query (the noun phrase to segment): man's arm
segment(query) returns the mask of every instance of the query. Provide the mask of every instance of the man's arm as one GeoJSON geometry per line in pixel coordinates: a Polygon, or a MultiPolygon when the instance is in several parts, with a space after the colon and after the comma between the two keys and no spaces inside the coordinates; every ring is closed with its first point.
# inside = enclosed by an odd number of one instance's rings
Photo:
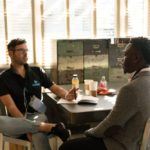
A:
{"type": "MultiPolygon", "coordinates": [[[[122,129],[122,128],[128,120],[134,116],[137,110],[137,99],[135,94],[134,93],[134,89],[132,87],[126,86],[121,89],[117,98],[117,100],[115,105],[113,109],[106,118],[95,127],[90,129],[85,132],[86,135],[97,137],[102,137],[106,135],[108,135],[106,134],[112,130],[110,129],[119,129],[119,133],[122,129]]],[[[111,132],[110,134],[112,134],[111,132]]]]}
{"type": "Polygon", "coordinates": [[[71,100],[75,99],[75,95],[76,96],[74,91],[76,90],[73,88],[72,89],[68,91],[58,85],[54,84],[50,87],[50,90],[59,97],[69,100],[71,100]]]}
{"type": "Polygon", "coordinates": [[[1,102],[5,105],[8,111],[11,115],[13,117],[23,117],[23,115],[19,110],[15,104],[12,98],[9,94],[1,96],[0,97],[1,102]]]}
{"type": "Polygon", "coordinates": [[[49,88],[53,93],[59,97],[63,98],[67,100],[72,100],[76,98],[76,90],[78,89],[73,88],[68,91],[63,88],[60,86],[51,81],[50,80],[47,76],[45,72],[42,68],[36,67],[37,68],[33,68],[38,70],[37,72],[41,80],[41,85],[46,88],[49,88]]]}

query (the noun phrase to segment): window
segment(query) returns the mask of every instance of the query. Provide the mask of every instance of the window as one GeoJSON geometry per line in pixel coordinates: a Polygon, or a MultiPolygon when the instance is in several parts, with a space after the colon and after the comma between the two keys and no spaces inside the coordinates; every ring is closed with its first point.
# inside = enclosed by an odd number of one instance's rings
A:
{"type": "Polygon", "coordinates": [[[7,63],[6,59],[7,61],[6,57],[7,58],[5,43],[6,39],[5,38],[5,31],[4,16],[4,6],[3,8],[4,5],[2,0],[0,2],[0,56],[1,56],[0,60],[0,64],[2,65],[7,63]]]}
{"type": "Polygon", "coordinates": [[[114,0],[97,0],[96,2],[97,18],[96,17],[97,23],[97,37],[100,38],[110,38],[116,36],[114,35],[115,25],[114,27],[115,23],[115,10],[114,8],[115,4],[114,0]]]}
{"type": "Polygon", "coordinates": [[[44,0],[44,10],[43,14],[44,24],[44,32],[45,38],[48,37],[49,37],[49,39],[67,38],[66,35],[66,5],[65,0],[44,0]]]}
{"type": "Polygon", "coordinates": [[[0,65],[8,64],[9,62],[6,46],[7,42],[14,38],[26,38],[29,49],[29,63],[35,63],[48,68],[56,66],[57,60],[57,48],[56,41],[59,39],[83,39],[97,38],[101,39],[106,38],[123,37],[136,36],[150,36],[150,0],[38,0],[0,0],[0,48],[1,46],[0,55],[1,56],[0,61],[0,65]]]}
{"type": "Polygon", "coordinates": [[[93,16],[92,18],[93,9],[92,0],[70,0],[69,10],[70,22],[70,38],[91,38],[93,36],[92,31],[93,27],[92,26],[93,16]]]}
{"type": "Polygon", "coordinates": [[[148,29],[147,22],[148,17],[146,1],[148,0],[121,0],[120,3],[120,17],[121,31],[120,29],[121,36],[125,37],[127,36],[131,37],[136,36],[145,36],[147,35],[147,31],[146,30],[148,29]]]}
{"type": "Polygon", "coordinates": [[[128,0],[127,10],[128,18],[128,25],[127,23],[128,27],[127,25],[128,29],[127,36],[142,36],[144,33],[144,25],[145,19],[144,21],[145,16],[144,5],[144,0],[128,0]]]}
{"type": "Polygon", "coordinates": [[[49,67],[52,66],[53,62],[55,58],[55,56],[53,46],[53,40],[51,39],[67,38],[66,29],[66,5],[65,0],[45,0],[43,1],[44,3],[43,20],[44,24],[43,31],[44,36],[43,39],[44,46],[43,44],[43,55],[42,53],[43,59],[43,66],[49,67]]]}
{"type": "Polygon", "coordinates": [[[145,6],[147,6],[146,9],[146,15],[147,13],[146,18],[146,35],[150,37],[150,0],[147,0],[145,6]]]}
{"type": "Polygon", "coordinates": [[[32,63],[33,63],[33,40],[32,23],[32,15],[31,0],[13,0],[13,3],[12,0],[6,0],[7,21],[8,35],[8,42],[13,39],[16,38],[23,38],[27,40],[27,42],[29,50],[29,61],[27,62],[32,63]]]}

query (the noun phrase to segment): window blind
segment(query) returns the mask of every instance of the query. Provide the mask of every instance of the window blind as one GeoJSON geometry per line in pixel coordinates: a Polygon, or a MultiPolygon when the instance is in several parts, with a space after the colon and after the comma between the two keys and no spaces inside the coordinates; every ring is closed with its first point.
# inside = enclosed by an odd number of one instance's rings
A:
{"type": "Polygon", "coordinates": [[[70,38],[91,38],[93,35],[92,31],[93,27],[92,25],[93,25],[92,23],[93,19],[92,12],[93,14],[93,9],[92,0],[80,0],[74,1],[76,0],[70,0],[69,10],[70,22],[70,38]]]}
{"type": "Polygon", "coordinates": [[[46,67],[51,67],[55,58],[54,54],[53,43],[53,39],[67,38],[66,31],[66,1],[64,0],[44,0],[43,20],[44,24],[43,30],[44,34],[43,41],[44,45],[43,46],[43,54],[42,52],[43,62],[42,60],[43,64],[42,65],[46,67]]]}
{"type": "Polygon", "coordinates": [[[7,64],[9,63],[8,58],[6,46],[7,42],[14,38],[26,38],[29,49],[29,63],[35,62],[42,66],[47,67],[52,67],[56,65],[56,61],[57,56],[56,49],[57,49],[56,40],[61,39],[68,39],[73,38],[77,39],[86,38],[114,38],[117,34],[114,32],[119,32],[118,37],[139,36],[150,36],[150,0],[84,0],[43,0],[39,1],[33,0],[0,0],[0,48],[1,46],[0,55],[1,56],[0,61],[0,65],[7,64]],[[115,17],[119,23],[119,29],[115,30],[116,26],[116,22],[115,17]],[[4,2],[7,2],[5,7],[4,2]],[[34,12],[35,16],[31,13],[34,12]],[[6,11],[4,14],[4,9],[6,11]]]}
{"type": "Polygon", "coordinates": [[[147,10],[148,8],[147,15],[147,34],[150,38],[150,0],[147,0],[147,10]]]}
{"type": "Polygon", "coordinates": [[[128,22],[127,26],[128,30],[127,35],[130,36],[142,36],[144,33],[144,20],[145,22],[144,17],[145,19],[144,10],[144,0],[128,0],[127,11],[128,18],[128,22]]]}
{"type": "Polygon", "coordinates": [[[115,25],[115,1],[113,0],[96,0],[96,4],[97,18],[96,16],[97,22],[97,37],[100,38],[109,38],[114,37],[115,25]]]}
{"type": "Polygon", "coordinates": [[[0,65],[3,65],[7,63],[6,59],[7,60],[6,58],[7,56],[5,44],[5,32],[4,17],[4,6],[3,8],[4,5],[2,0],[0,0],[0,57],[1,55],[0,61],[0,65]]]}
{"type": "Polygon", "coordinates": [[[31,0],[13,0],[13,3],[12,0],[6,0],[7,21],[8,35],[8,42],[13,39],[16,38],[23,38],[27,40],[27,44],[29,49],[29,56],[28,54],[29,59],[28,61],[29,63],[33,63],[33,42],[32,25],[32,15],[31,0]]]}

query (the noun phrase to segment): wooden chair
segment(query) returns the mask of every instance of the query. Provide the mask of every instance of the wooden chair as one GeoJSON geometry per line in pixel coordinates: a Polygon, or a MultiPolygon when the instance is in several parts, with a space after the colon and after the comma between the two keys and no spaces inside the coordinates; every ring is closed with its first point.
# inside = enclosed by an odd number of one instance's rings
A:
{"type": "Polygon", "coordinates": [[[140,150],[150,150],[150,118],[149,118],[146,123],[144,131],[141,145],[140,150]]]}
{"type": "MultiPolygon", "coordinates": [[[[13,149],[10,147],[14,147],[14,149],[18,149],[19,145],[20,146],[23,148],[19,148],[19,150],[24,150],[24,148],[27,148],[27,150],[31,150],[32,145],[31,142],[27,141],[28,140],[23,140],[11,137],[5,136],[1,133],[0,134],[0,150],[8,150],[13,149]]],[[[7,110],[4,105],[0,102],[0,115],[7,115],[7,110]]]]}
{"type": "MultiPolygon", "coordinates": [[[[0,150],[30,150],[32,149],[32,145],[31,142],[27,141],[28,140],[23,140],[11,137],[5,136],[0,132],[0,150]]],[[[57,150],[57,138],[59,137],[55,136],[53,138],[52,136],[49,140],[49,142],[51,146],[52,150],[57,150]]],[[[7,110],[4,105],[0,102],[0,115],[7,115],[7,110]]]]}
{"type": "MultiPolygon", "coordinates": [[[[0,134],[0,150],[32,150],[32,146],[31,142],[27,141],[28,140],[23,140],[10,137],[6,136],[4,136],[1,132],[0,134]]],[[[58,141],[61,142],[56,135],[55,137],[51,137],[49,140],[50,146],[51,144],[51,149],[53,150],[57,150],[58,148],[58,141]]]]}
{"type": "Polygon", "coordinates": [[[13,145],[14,149],[26,150],[24,149],[31,150],[32,146],[31,142],[27,141],[28,140],[23,140],[10,137],[6,136],[5,136],[1,133],[0,132],[0,137],[2,137],[2,142],[1,140],[2,146],[2,150],[10,150],[11,148],[11,146],[9,145],[13,144],[14,146],[13,145]],[[18,147],[21,146],[20,148],[18,147]]]}
{"type": "Polygon", "coordinates": [[[3,136],[0,132],[0,150],[3,150],[3,136]]]}

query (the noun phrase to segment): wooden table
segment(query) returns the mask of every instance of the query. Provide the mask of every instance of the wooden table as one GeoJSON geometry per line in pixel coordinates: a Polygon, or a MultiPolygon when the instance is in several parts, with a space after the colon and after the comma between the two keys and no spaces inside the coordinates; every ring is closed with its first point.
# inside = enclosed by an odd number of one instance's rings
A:
{"type": "MultiPolygon", "coordinates": [[[[49,93],[44,93],[45,101],[46,104],[48,108],[46,113],[48,117],[49,121],[51,121],[56,122],[61,121],[67,124],[82,124],[95,122],[99,122],[103,120],[106,117],[113,107],[115,103],[116,97],[117,96],[98,96],[99,98],[98,104],[96,105],[88,105],[70,104],[57,104],[58,99],[56,97],[53,93],[47,92],[49,93]]],[[[118,91],[122,85],[121,83],[112,83],[108,86],[110,87],[114,87],[118,91]]]]}

